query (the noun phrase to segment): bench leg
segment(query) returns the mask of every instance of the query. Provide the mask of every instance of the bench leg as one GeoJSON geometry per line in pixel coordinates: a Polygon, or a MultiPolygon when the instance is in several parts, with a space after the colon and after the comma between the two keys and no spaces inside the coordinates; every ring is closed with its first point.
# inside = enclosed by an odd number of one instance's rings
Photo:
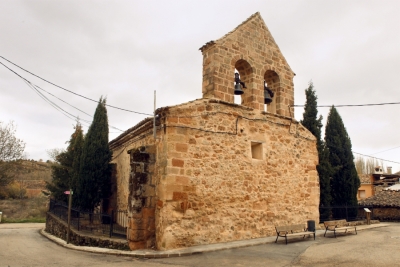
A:
{"type": "Polygon", "coordinates": [[[279,235],[277,235],[277,237],[275,241],[276,244],[279,236],[279,235]]]}
{"type": "Polygon", "coordinates": [[[287,236],[285,236],[286,244],[287,246],[287,236]]]}
{"type": "Polygon", "coordinates": [[[357,231],[355,226],[355,232],[357,236],[357,231]]]}
{"type": "Polygon", "coordinates": [[[308,234],[304,235],[303,234],[303,239],[306,237],[304,236],[308,235],[309,238],[311,234],[308,234]]]}
{"type": "Polygon", "coordinates": [[[314,235],[314,241],[315,239],[315,231],[313,235],[314,235]]]}
{"type": "Polygon", "coordinates": [[[327,232],[327,228],[324,234],[324,238],[327,232]]]}
{"type": "Polygon", "coordinates": [[[336,239],[336,230],[334,230],[334,235],[336,239]]]}

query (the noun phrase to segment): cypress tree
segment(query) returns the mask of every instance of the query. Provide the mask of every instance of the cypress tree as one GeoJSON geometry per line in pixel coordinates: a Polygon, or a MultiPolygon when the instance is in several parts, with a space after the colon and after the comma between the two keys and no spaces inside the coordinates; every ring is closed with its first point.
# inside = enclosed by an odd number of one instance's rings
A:
{"type": "Polygon", "coordinates": [[[69,190],[69,183],[71,167],[71,161],[69,153],[65,151],[56,156],[56,162],[51,166],[52,178],[52,182],[46,182],[46,188],[50,193],[50,194],[56,201],[67,202],[67,198],[63,191],[69,190]]]}
{"type": "Polygon", "coordinates": [[[67,149],[56,156],[56,162],[51,166],[52,172],[52,182],[50,183],[46,182],[46,187],[50,192],[50,193],[55,200],[60,201],[67,202],[68,196],[63,192],[71,189],[76,190],[76,183],[75,178],[79,172],[79,166],[74,165],[74,161],[80,161],[80,157],[83,140],[83,133],[82,128],[79,122],[77,122],[74,133],[71,136],[69,141],[67,149]]]}
{"type": "Polygon", "coordinates": [[[321,114],[317,120],[318,113],[317,106],[317,98],[315,90],[312,82],[310,82],[308,87],[305,91],[306,97],[306,101],[304,109],[303,118],[300,122],[316,137],[317,141],[317,147],[319,159],[319,165],[317,165],[317,171],[319,176],[320,192],[320,215],[321,219],[328,219],[330,215],[330,211],[329,207],[331,202],[330,177],[332,171],[329,163],[327,150],[326,150],[324,142],[321,139],[322,118],[321,114]]]}
{"type": "MultiPolygon", "coordinates": [[[[333,169],[333,173],[331,183],[332,204],[335,206],[357,206],[357,192],[360,185],[360,181],[355,167],[351,141],[346,130],[342,119],[334,106],[332,106],[328,116],[325,134],[325,140],[329,153],[328,158],[333,169]]],[[[334,218],[345,218],[347,215],[351,217],[356,215],[358,209],[352,209],[348,210],[342,209],[332,209],[334,218]]]]}
{"type": "MultiPolygon", "coordinates": [[[[76,127],[77,129],[75,133],[74,140],[72,147],[73,156],[72,157],[72,169],[70,185],[70,189],[72,189],[74,193],[75,194],[79,185],[79,176],[81,159],[82,151],[84,143],[84,138],[83,133],[82,126],[78,123],[76,127]]],[[[74,196],[72,199],[73,203],[73,207],[77,205],[77,201],[74,196]]]]}
{"type": "Polygon", "coordinates": [[[110,180],[111,170],[109,162],[111,161],[111,152],[108,143],[108,136],[109,132],[108,127],[108,120],[106,106],[106,99],[100,98],[95,112],[93,121],[86,134],[81,157],[79,177],[76,198],[80,207],[85,210],[92,211],[100,203],[102,199],[108,197],[110,188],[110,180]]]}
{"type": "Polygon", "coordinates": [[[321,135],[322,122],[322,118],[321,114],[317,120],[317,116],[318,114],[317,105],[317,98],[312,81],[311,83],[310,81],[309,86],[305,91],[306,97],[306,102],[304,107],[303,120],[300,121],[304,127],[305,126],[317,139],[317,145],[318,151],[320,151],[322,146],[321,135]]]}

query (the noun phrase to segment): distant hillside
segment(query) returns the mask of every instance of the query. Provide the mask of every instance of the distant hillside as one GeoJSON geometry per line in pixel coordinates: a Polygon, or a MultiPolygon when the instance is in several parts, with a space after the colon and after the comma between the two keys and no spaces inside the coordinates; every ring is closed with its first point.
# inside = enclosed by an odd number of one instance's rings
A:
{"type": "Polygon", "coordinates": [[[14,173],[14,180],[23,186],[26,190],[26,196],[33,197],[39,195],[45,188],[45,181],[51,182],[51,162],[42,162],[31,160],[24,160],[21,165],[21,167],[17,169],[14,173]]]}
{"type": "Polygon", "coordinates": [[[15,179],[20,180],[26,181],[27,180],[38,180],[51,181],[51,165],[52,163],[33,161],[35,160],[24,160],[22,163],[21,168],[19,168],[17,172],[14,173],[15,177],[15,179]]]}

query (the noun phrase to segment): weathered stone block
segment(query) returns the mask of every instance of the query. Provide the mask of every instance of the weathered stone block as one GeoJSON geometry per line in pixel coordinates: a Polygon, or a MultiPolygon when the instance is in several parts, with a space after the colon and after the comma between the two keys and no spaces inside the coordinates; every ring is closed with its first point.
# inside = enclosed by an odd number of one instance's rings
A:
{"type": "Polygon", "coordinates": [[[184,192],[173,192],[173,196],[172,200],[175,201],[184,200],[188,199],[188,194],[184,192]]]}
{"type": "Polygon", "coordinates": [[[172,166],[176,167],[180,167],[180,168],[184,167],[184,160],[180,159],[173,158],[172,161],[172,166]]]}

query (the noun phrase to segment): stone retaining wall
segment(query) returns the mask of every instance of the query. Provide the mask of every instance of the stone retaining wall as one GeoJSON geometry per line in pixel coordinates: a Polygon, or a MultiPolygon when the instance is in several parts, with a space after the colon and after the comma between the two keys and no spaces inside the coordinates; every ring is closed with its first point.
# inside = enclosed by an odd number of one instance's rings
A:
{"type": "Polygon", "coordinates": [[[373,218],[382,221],[400,221],[400,208],[398,207],[374,207],[373,210],[373,218]]]}
{"type": "MultiPolygon", "coordinates": [[[[70,243],[79,246],[86,246],[107,248],[114,249],[125,250],[129,250],[128,242],[125,240],[113,240],[110,238],[96,236],[90,235],[86,235],[80,232],[78,232],[71,228],[70,233],[70,243]]],[[[61,220],[52,214],[48,212],[46,216],[46,226],[45,231],[59,238],[66,240],[67,238],[67,223],[61,220]]]]}

